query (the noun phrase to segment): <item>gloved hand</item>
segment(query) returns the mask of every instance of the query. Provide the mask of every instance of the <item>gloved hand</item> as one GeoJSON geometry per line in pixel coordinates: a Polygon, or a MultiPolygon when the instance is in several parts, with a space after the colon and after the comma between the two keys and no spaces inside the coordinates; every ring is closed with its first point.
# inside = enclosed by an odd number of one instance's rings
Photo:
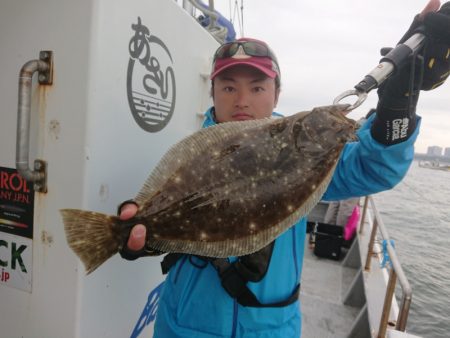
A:
{"type": "Polygon", "coordinates": [[[426,42],[423,49],[422,57],[412,58],[399,67],[395,74],[383,83],[378,90],[379,100],[377,108],[377,115],[371,129],[372,136],[379,142],[388,145],[399,143],[408,139],[415,129],[416,121],[415,112],[420,90],[430,90],[442,85],[449,76],[450,68],[450,2],[445,3],[438,11],[439,1],[431,0],[422,13],[417,15],[412,24],[399,43],[403,43],[417,31],[426,35],[426,42]],[[411,80],[411,75],[413,71],[415,76],[411,80]],[[411,66],[415,62],[414,71],[411,66]]]}
{"type": "MultiPolygon", "coordinates": [[[[135,226],[130,230],[130,235],[125,239],[123,244],[119,250],[119,253],[123,259],[130,260],[135,260],[140,257],[161,255],[163,252],[149,248],[145,245],[145,227],[141,226],[142,229],[137,229],[139,226],[135,226]],[[133,244],[134,243],[138,242],[142,243],[140,247],[133,249],[129,248],[130,242],[130,237],[134,237],[132,239],[133,244]],[[139,233],[140,240],[136,238],[136,233],[139,233]],[[144,232],[139,231],[143,229],[144,232]]],[[[120,219],[125,220],[133,217],[136,213],[138,205],[135,201],[131,200],[126,200],[119,205],[117,209],[117,213],[120,217],[120,219]],[[129,209],[125,212],[123,211],[127,208],[129,209]],[[130,208],[131,205],[134,208],[130,208]]]]}
{"type": "Polygon", "coordinates": [[[424,68],[423,81],[420,89],[425,90],[430,90],[442,85],[449,75],[450,67],[450,2],[445,2],[438,11],[426,12],[427,7],[422,13],[417,15],[409,29],[398,43],[403,43],[416,32],[422,33],[427,37],[427,41],[425,45],[423,54],[425,67],[424,68]]]}

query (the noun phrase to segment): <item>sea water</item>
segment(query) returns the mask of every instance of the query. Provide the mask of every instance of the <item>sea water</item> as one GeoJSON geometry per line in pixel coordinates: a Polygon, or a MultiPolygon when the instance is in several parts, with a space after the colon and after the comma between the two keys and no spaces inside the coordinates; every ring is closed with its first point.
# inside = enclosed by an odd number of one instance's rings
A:
{"type": "Polygon", "coordinates": [[[413,290],[412,302],[407,325],[407,332],[424,337],[437,338],[450,338],[450,171],[433,170],[419,167],[418,162],[414,161],[405,179],[392,190],[375,195],[375,200],[390,236],[394,241],[396,250],[403,268],[413,290]]]}

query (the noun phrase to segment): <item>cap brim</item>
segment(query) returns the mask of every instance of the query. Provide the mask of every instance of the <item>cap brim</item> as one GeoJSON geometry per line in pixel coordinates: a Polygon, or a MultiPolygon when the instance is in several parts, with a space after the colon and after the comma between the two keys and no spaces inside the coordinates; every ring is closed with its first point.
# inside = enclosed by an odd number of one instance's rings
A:
{"type": "Polygon", "coordinates": [[[266,75],[271,78],[276,78],[277,74],[275,71],[268,69],[268,68],[261,65],[255,63],[249,60],[242,60],[236,59],[213,72],[210,77],[211,81],[213,79],[219,74],[225,70],[238,65],[244,65],[252,67],[259,70],[266,75]]]}

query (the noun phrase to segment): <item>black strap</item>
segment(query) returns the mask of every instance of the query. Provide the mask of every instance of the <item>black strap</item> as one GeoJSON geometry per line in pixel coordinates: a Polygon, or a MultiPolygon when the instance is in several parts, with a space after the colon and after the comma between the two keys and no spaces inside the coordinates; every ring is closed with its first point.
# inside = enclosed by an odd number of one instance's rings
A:
{"type": "MultiPolygon", "coordinates": [[[[249,280],[240,273],[238,267],[239,261],[231,263],[226,259],[213,259],[215,260],[210,260],[211,264],[215,267],[218,272],[222,285],[225,290],[231,297],[236,299],[239,304],[243,306],[256,307],[284,307],[293,303],[298,300],[300,289],[300,284],[297,285],[291,295],[283,301],[271,303],[261,303],[254,294],[248,287],[247,284],[249,280]]],[[[184,254],[171,253],[166,255],[161,263],[162,271],[165,275],[170,269],[184,254]]]]}
{"type": "Polygon", "coordinates": [[[161,263],[162,274],[167,274],[172,266],[176,264],[176,262],[185,254],[177,253],[172,253],[165,255],[162,262],[161,263]]]}
{"type": "Polygon", "coordinates": [[[261,303],[247,285],[248,280],[240,274],[236,266],[240,262],[229,263],[227,259],[217,259],[210,262],[217,270],[221,279],[221,283],[226,292],[233,298],[237,300],[240,305],[252,307],[284,307],[293,303],[298,300],[300,289],[300,284],[297,285],[291,295],[283,301],[270,303],[261,303]]]}

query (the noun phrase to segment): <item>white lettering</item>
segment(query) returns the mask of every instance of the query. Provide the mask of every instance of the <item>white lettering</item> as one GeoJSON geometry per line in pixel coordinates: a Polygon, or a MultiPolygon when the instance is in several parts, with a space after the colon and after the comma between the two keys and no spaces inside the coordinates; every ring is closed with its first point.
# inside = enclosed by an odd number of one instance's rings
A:
{"type": "Polygon", "coordinates": [[[403,122],[401,128],[400,136],[401,138],[405,138],[407,135],[408,127],[409,123],[409,119],[408,118],[404,118],[402,122],[403,122]]]}
{"type": "Polygon", "coordinates": [[[402,138],[406,138],[407,136],[408,127],[409,123],[409,119],[408,118],[404,118],[402,119],[396,119],[392,121],[392,141],[402,138]]]}

